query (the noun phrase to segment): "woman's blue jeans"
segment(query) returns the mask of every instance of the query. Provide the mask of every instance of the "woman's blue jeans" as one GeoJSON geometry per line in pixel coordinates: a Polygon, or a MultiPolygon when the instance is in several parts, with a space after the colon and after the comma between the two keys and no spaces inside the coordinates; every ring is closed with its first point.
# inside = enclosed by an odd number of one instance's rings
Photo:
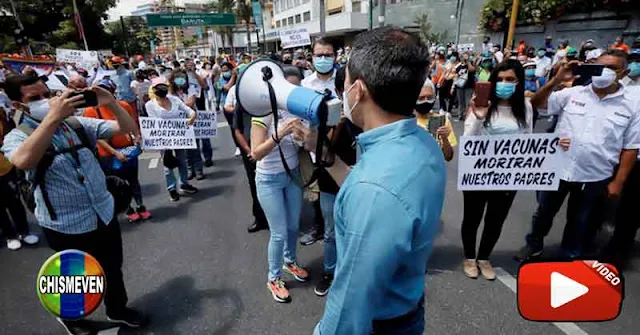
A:
{"type": "MultiPolygon", "coordinates": [[[[283,261],[287,263],[293,263],[296,259],[296,251],[300,218],[302,206],[302,188],[285,172],[274,174],[265,174],[256,172],[256,180],[257,196],[266,216],[270,230],[270,238],[268,246],[268,260],[269,266],[268,281],[274,281],[280,277],[283,265],[283,261]]],[[[300,175],[297,168],[291,171],[294,176],[300,175]]]]}
{"type": "MultiPolygon", "coordinates": [[[[187,149],[178,149],[174,151],[176,158],[178,162],[178,169],[180,182],[180,186],[186,185],[190,184],[188,182],[187,156],[187,149]]],[[[164,170],[167,187],[169,191],[177,189],[177,183],[176,178],[174,173],[174,169],[169,169],[164,166],[164,170]]]]}

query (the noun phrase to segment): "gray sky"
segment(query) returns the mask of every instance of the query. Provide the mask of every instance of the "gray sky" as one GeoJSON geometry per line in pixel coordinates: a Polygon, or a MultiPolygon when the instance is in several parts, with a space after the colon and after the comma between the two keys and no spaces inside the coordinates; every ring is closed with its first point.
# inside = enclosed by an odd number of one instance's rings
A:
{"type": "MultiPolygon", "coordinates": [[[[118,0],[117,5],[108,12],[109,16],[109,21],[117,19],[120,16],[129,16],[131,12],[139,5],[153,2],[153,0],[118,0]]],[[[190,3],[206,3],[212,0],[175,0],[176,5],[183,5],[185,2],[190,3]]]]}

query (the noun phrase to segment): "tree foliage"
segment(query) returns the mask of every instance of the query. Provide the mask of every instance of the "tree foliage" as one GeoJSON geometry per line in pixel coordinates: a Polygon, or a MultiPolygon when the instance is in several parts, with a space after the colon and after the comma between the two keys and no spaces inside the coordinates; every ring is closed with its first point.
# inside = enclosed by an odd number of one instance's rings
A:
{"type": "Polygon", "coordinates": [[[106,23],[106,31],[111,35],[111,47],[114,53],[124,55],[128,52],[130,55],[137,54],[146,54],[150,52],[152,40],[157,45],[159,44],[159,40],[155,33],[155,31],[149,28],[145,20],[142,17],[131,16],[123,18],[125,29],[125,31],[122,30],[122,25],[120,20],[106,23]]]}
{"type": "Polygon", "coordinates": [[[439,45],[444,43],[448,37],[448,30],[440,31],[435,31],[432,25],[429,21],[428,14],[424,13],[419,15],[414,19],[414,23],[419,27],[419,35],[423,42],[428,46],[439,45]]]}
{"type": "MultiPolygon", "coordinates": [[[[207,9],[217,13],[233,13],[236,7],[236,0],[214,0],[207,4],[207,9]]],[[[233,39],[233,27],[229,26],[219,26],[215,28],[216,32],[220,34],[222,37],[223,46],[227,45],[225,40],[228,40],[229,44],[233,50],[234,46],[233,39]]]]}

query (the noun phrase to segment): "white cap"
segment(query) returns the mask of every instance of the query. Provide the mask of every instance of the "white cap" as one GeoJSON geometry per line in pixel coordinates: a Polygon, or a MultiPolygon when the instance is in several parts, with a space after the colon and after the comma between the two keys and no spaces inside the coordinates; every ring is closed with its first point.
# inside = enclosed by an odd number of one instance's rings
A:
{"type": "Polygon", "coordinates": [[[600,56],[603,52],[603,50],[601,49],[596,49],[589,51],[586,55],[586,61],[600,57],[600,56]]]}

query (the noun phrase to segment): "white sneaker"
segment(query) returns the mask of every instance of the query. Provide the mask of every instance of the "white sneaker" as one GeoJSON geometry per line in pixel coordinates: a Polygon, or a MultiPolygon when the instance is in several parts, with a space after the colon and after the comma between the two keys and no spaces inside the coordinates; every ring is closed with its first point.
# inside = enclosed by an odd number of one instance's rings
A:
{"type": "Polygon", "coordinates": [[[241,152],[239,148],[236,148],[234,155],[237,157],[241,155],[241,152]]]}
{"type": "Polygon", "coordinates": [[[7,248],[14,251],[20,249],[22,246],[20,240],[16,239],[8,239],[7,242],[7,248]]]}
{"type": "Polygon", "coordinates": [[[22,236],[22,241],[26,243],[28,245],[34,245],[38,243],[39,241],[39,240],[38,236],[31,234],[29,234],[25,236],[22,236]]]}

